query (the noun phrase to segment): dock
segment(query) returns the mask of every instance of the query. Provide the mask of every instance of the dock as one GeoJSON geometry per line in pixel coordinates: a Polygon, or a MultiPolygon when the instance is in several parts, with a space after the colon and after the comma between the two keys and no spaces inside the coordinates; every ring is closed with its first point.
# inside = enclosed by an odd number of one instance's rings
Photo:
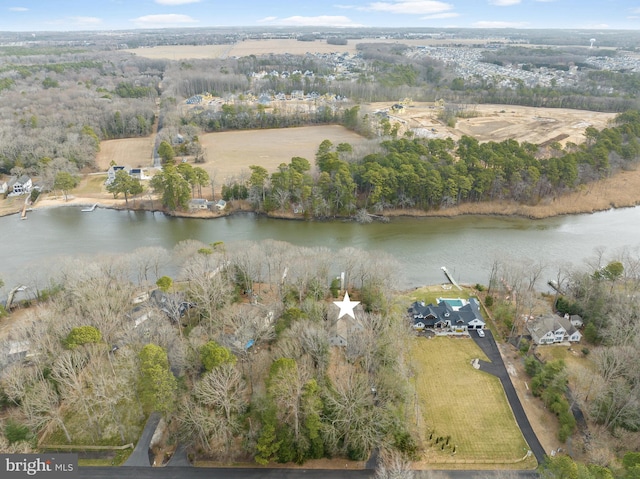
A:
{"type": "Polygon", "coordinates": [[[447,278],[451,284],[453,284],[458,290],[462,290],[462,289],[449,272],[445,266],[442,266],[441,269],[444,273],[447,278]]]}
{"type": "Polygon", "coordinates": [[[91,206],[86,208],[84,208],[80,211],[85,212],[91,212],[95,210],[98,205],[97,203],[96,203],[91,206]]]}

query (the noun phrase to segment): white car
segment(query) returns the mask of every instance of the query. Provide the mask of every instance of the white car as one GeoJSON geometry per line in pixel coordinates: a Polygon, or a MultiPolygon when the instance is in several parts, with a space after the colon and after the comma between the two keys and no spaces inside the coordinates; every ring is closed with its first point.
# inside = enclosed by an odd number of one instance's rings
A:
{"type": "Polygon", "coordinates": [[[478,331],[477,329],[478,336],[482,338],[483,337],[485,337],[485,333],[483,329],[479,329],[478,331]]]}

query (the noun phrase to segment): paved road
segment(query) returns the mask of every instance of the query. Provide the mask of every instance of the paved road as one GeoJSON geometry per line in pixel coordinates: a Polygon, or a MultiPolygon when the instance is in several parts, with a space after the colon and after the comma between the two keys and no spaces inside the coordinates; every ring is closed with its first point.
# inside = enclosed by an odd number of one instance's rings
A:
{"type": "Polygon", "coordinates": [[[183,444],[178,444],[177,448],[171,458],[166,465],[166,467],[189,467],[192,465],[188,458],[186,448],[183,444]]]}
{"type": "Polygon", "coordinates": [[[137,444],[132,453],[123,465],[129,467],[150,467],[149,452],[150,443],[154,433],[159,423],[161,417],[159,413],[155,412],[150,415],[148,420],[137,444]]]}
{"type": "MultiPolygon", "coordinates": [[[[160,467],[129,467],[125,468],[113,467],[80,467],[78,477],[82,479],[202,479],[206,478],[225,479],[350,479],[373,478],[375,471],[367,470],[322,470],[306,469],[228,468],[160,467]]],[[[415,471],[414,479],[428,479],[435,477],[454,479],[499,479],[504,478],[507,472],[512,479],[538,479],[536,471],[415,471]]]]}
{"type": "Polygon", "coordinates": [[[525,439],[538,462],[540,464],[544,461],[546,454],[535,433],[521,404],[494,339],[490,330],[485,330],[486,334],[484,338],[480,338],[477,333],[471,332],[473,338],[489,359],[491,362],[480,361],[480,369],[498,377],[502,384],[518,425],[522,432],[525,439]]]}

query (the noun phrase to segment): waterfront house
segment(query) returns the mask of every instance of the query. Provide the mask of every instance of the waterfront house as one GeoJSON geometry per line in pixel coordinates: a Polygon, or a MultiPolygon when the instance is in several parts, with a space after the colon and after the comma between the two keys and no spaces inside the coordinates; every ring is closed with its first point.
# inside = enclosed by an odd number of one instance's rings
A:
{"type": "Polygon", "coordinates": [[[27,175],[23,175],[19,177],[11,177],[7,185],[9,193],[15,195],[21,195],[30,193],[33,185],[31,178],[27,175]]]}
{"type": "Polygon", "coordinates": [[[189,209],[192,210],[204,210],[209,209],[211,203],[205,199],[199,198],[194,198],[196,199],[191,199],[189,202],[189,209]]]}
{"type": "Polygon", "coordinates": [[[149,177],[146,173],[146,171],[142,168],[132,168],[129,172],[129,174],[132,178],[136,178],[140,180],[145,180],[149,179],[149,177]]]}
{"type": "Polygon", "coordinates": [[[534,343],[540,345],[567,342],[575,343],[581,340],[582,335],[571,323],[569,318],[552,315],[541,316],[527,322],[527,328],[534,343]]]}
{"type": "Polygon", "coordinates": [[[128,173],[129,175],[130,169],[130,168],[125,166],[119,165],[112,165],[107,172],[107,179],[105,182],[106,185],[110,185],[115,179],[116,177],[116,173],[119,171],[124,171],[128,173]]]}
{"type": "Polygon", "coordinates": [[[453,299],[445,298],[439,298],[437,304],[426,304],[422,301],[417,301],[412,304],[408,311],[412,320],[413,329],[420,331],[426,329],[444,331],[449,331],[458,333],[465,332],[469,330],[477,330],[484,329],[486,324],[480,312],[479,305],[476,299],[472,298],[468,300],[457,298],[453,299]]]}

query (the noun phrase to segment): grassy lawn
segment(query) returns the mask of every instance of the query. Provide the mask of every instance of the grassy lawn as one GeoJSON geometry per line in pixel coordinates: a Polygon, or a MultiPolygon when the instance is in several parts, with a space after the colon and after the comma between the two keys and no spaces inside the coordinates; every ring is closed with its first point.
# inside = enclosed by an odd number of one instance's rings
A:
{"type": "Polygon", "coordinates": [[[406,294],[402,299],[407,301],[407,307],[412,303],[416,301],[423,301],[427,304],[431,303],[436,304],[437,302],[437,298],[456,298],[469,299],[470,295],[470,290],[467,289],[459,290],[453,286],[447,290],[443,289],[441,285],[431,286],[418,288],[406,294]]]}
{"type": "Polygon", "coordinates": [[[430,339],[416,336],[411,345],[411,354],[418,400],[425,430],[420,432],[425,440],[428,461],[436,462],[440,459],[451,459],[452,448],[441,451],[440,444],[429,449],[429,436],[433,430],[433,438],[450,436],[450,443],[456,445],[455,460],[460,461],[514,462],[523,457],[528,447],[516,423],[502,387],[497,378],[473,368],[470,363],[473,358],[487,359],[472,340],[441,337],[430,339]]]}
{"type": "Polygon", "coordinates": [[[87,179],[82,181],[78,187],[71,192],[71,194],[81,195],[84,194],[90,194],[101,193],[106,179],[106,175],[97,175],[95,176],[88,176],[87,179]]]}

